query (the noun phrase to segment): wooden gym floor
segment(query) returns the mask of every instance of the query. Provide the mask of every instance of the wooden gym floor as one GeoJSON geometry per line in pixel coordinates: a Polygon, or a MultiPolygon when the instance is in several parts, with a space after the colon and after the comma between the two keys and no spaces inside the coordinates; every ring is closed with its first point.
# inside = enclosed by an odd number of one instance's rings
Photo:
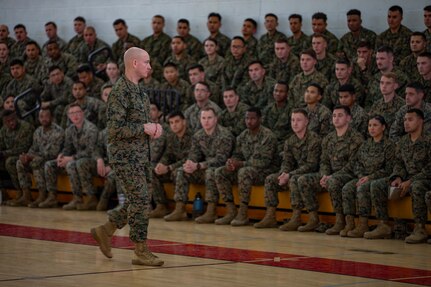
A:
{"type": "Polygon", "coordinates": [[[113,242],[113,259],[107,259],[100,252],[90,234],[89,229],[104,222],[106,218],[105,212],[94,212],[64,211],[60,209],[35,209],[0,206],[0,286],[106,286],[203,286],[207,287],[242,286],[391,286],[431,286],[431,244],[410,245],[398,240],[374,240],[344,238],[317,233],[282,232],[277,229],[256,230],[252,226],[239,227],[208,225],[198,225],[191,221],[181,222],[166,222],[160,218],[150,220],[149,237],[150,249],[165,261],[165,266],[157,267],[131,266],[132,246],[128,239],[128,227],[116,232],[113,242]]]}

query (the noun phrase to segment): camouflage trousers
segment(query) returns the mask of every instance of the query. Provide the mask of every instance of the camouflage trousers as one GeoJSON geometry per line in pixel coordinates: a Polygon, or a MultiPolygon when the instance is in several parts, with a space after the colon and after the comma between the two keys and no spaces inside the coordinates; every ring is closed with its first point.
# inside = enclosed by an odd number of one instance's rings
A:
{"type": "Polygon", "coordinates": [[[314,211],[318,210],[317,193],[319,189],[311,188],[307,188],[310,181],[310,177],[305,177],[302,175],[294,175],[289,178],[289,182],[285,185],[280,186],[278,182],[278,178],[281,173],[275,173],[266,177],[265,182],[265,201],[266,207],[274,207],[278,206],[279,202],[277,193],[279,192],[290,191],[290,195],[291,205],[293,209],[301,209],[305,208],[309,211],[314,211]],[[305,189],[302,187],[307,187],[305,189]]]}
{"type": "Polygon", "coordinates": [[[205,201],[212,203],[217,203],[219,199],[219,194],[215,182],[215,168],[208,168],[204,170],[198,170],[191,174],[185,172],[181,166],[177,171],[175,179],[175,191],[174,198],[175,202],[180,202],[187,203],[188,199],[189,185],[191,183],[201,184],[205,184],[205,201]]]}
{"type": "Polygon", "coordinates": [[[163,175],[158,175],[154,172],[154,168],[153,171],[153,176],[151,186],[151,194],[152,198],[156,204],[162,204],[166,205],[168,202],[163,184],[169,182],[173,182],[175,187],[176,172],[177,174],[176,169],[163,175]]]}
{"type": "Polygon", "coordinates": [[[4,163],[4,166],[7,172],[8,172],[14,187],[17,189],[20,189],[17,171],[16,166],[16,162],[18,161],[19,157],[17,156],[9,156],[11,157],[7,157],[4,163]]]}
{"type": "Polygon", "coordinates": [[[47,191],[50,192],[56,193],[57,189],[57,177],[59,172],[65,170],[69,178],[72,187],[72,191],[75,196],[82,196],[84,193],[90,195],[95,195],[95,189],[92,183],[92,177],[95,172],[88,172],[96,170],[96,161],[91,158],[82,158],[77,160],[73,160],[67,163],[65,169],[58,167],[56,160],[51,160],[46,162],[44,168],[46,183],[47,191]]]}
{"type": "Polygon", "coordinates": [[[358,187],[356,185],[359,179],[353,179],[344,185],[342,189],[342,200],[343,210],[345,215],[356,215],[356,211],[357,207],[359,216],[364,217],[370,216],[372,204],[370,187],[371,188],[372,181],[366,182],[358,187]]]}
{"type": "Polygon", "coordinates": [[[237,170],[233,171],[228,171],[224,166],[217,168],[215,173],[216,183],[218,191],[221,193],[224,202],[234,202],[232,187],[233,183],[237,183],[239,192],[239,199],[241,203],[248,204],[250,200],[251,190],[253,185],[260,185],[264,184],[265,179],[270,171],[264,170],[249,166],[243,167],[237,170]]]}
{"type": "Polygon", "coordinates": [[[19,182],[19,187],[22,189],[30,189],[32,184],[31,179],[30,172],[33,173],[34,178],[36,182],[38,190],[41,191],[46,191],[46,184],[45,180],[44,167],[46,160],[41,157],[37,156],[26,166],[19,160],[16,161],[16,166],[17,174],[19,182]]]}
{"type": "Polygon", "coordinates": [[[128,222],[130,229],[129,237],[131,241],[135,243],[145,241],[147,238],[149,219],[149,215],[151,208],[150,199],[149,184],[151,180],[151,167],[145,164],[139,163],[135,163],[133,164],[113,164],[112,166],[115,173],[117,182],[123,191],[126,197],[125,203],[117,208],[108,211],[108,215],[109,221],[113,223],[117,228],[122,229],[128,222]]]}
{"type": "Polygon", "coordinates": [[[117,195],[123,193],[119,184],[116,178],[115,172],[111,169],[111,171],[105,176],[104,181],[104,185],[101,197],[102,198],[109,200],[110,198],[113,193],[117,192],[117,195]]]}

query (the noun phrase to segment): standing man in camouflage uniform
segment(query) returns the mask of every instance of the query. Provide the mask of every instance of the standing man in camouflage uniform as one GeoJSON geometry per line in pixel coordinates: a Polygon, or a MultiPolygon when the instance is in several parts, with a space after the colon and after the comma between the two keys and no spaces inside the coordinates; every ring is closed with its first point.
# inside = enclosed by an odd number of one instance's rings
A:
{"type": "Polygon", "coordinates": [[[229,48],[231,45],[231,39],[225,35],[220,32],[222,18],[220,14],[218,13],[212,12],[208,15],[207,20],[208,18],[207,24],[207,28],[210,34],[208,38],[216,40],[219,48],[218,53],[223,57],[227,56],[229,53],[229,48]]]}
{"type": "Polygon", "coordinates": [[[209,106],[201,111],[200,118],[202,128],[193,135],[191,147],[188,157],[183,166],[177,169],[175,192],[174,199],[176,203],[175,210],[170,214],[163,218],[167,221],[178,221],[187,219],[185,207],[188,200],[189,182],[205,184],[206,188],[205,195],[205,199],[208,203],[207,210],[205,214],[195,219],[196,223],[212,223],[216,218],[216,209],[219,198],[219,193],[216,186],[215,179],[215,174],[216,168],[221,167],[230,155],[232,151],[234,143],[234,138],[228,130],[218,124],[218,116],[215,110],[209,106]]]}
{"type": "Polygon", "coordinates": [[[165,24],[165,18],[161,15],[155,15],[152,19],[152,26],[153,34],[147,37],[142,40],[141,47],[149,53],[151,57],[157,60],[162,66],[171,51],[170,46],[171,42],[171,38],[163,31],[165,24]]]}
{"type": "Polygon", "coordinates": [[[305,50],[310,48],[311,42],[311,40],[309,36],[305,34],[302,30],[302,16],[299,14],[291,14],[288,19],[289,19],[289,27],[293,35],[287,38],[288,42],[288,43],[292,50],[292,53],[298,57],[300,57],[301,52],[305,50]]]}
{"type": "Polygon", "coordinates": [[[126,43],[131,44],[136,47],[140,45],[140,39],[132,34],[128,33],[128,27],[124,19],[117,19],[113,22],[113,26],[116,34],[118,38],[118,40],[112,44],[112,51],[114,59],[115,60],[117,61],[123,57],[125,51],[125,47],[126,43]]]}
{"type": "Polygon", "coordinates": [[[272,63],[275,57],[274,44],[277,40],[282,39],[287,39],[286,35],[281,32],[277,30],[278,24],[278,18],[274,13],[269,13],[265,15],[265,20],[264,24],[267,31],[267,33],[261,36],[259,40],[257,45],[257,49],[258,59],[262,62],[265,67],[272,63]]]}
{"type": "Polygon", "coordinates": [[[245,41],[245,45],[247,50],[247,53],[251,55],[252,57],[257,58],[257,47],[258,41],[254,36],[257,30],[257,23],[254,19],[250,18],[248,18],[244,20],[243,25],[241,31],[243,37],[245,41]]]}
{"type": "MultiPolygon", "coordinates": [[[[22,202],[29,202],[32,196],[28,193],[24,195],[19,185],[16,163],[19,158],[19,155],[28,151],[32,143],[32,137],[34,130],[30,124],[24,121],[18,120],[15,111],[11,110],[4,110],[2,116],[3,122],[3,126],[0,130],[0,171],[8,173],[14,187],[18,192],[15,200],[8,201],[8,204],[15,204],[17,201],[22,202]]],[[[2,186],[2,179],[0,182],[0,189],[2,186]]]]}
{"type": "Polygon", "coordinates": [[[76,35],[71,38],[68,43],[65,51],[71,54],[78,60],[79,56],[80,46],[84,44],[84,39],[83,35],[86,25],[86,19],[81,16],[79,16],[75,18],[73,22],[76,35]]]}
{"type": "Polygon", "coordinates": [[[19,205],[27,205],[30,207],[38,207],[46,198],[46,184],[44,170],[44,166],[46,161],[55,159],[61,150],[64,142],[64,130],[59,126],[53,122],[53,116],[51,110],[47,109],[41,109],[38,118],[41,126],[37,128],[33,135],[33,142],[28,152],[21,154],[16,164],[19,182],[19,186],[23,193],[23,196],[14,204],[19,205]],[[31,177],[27,174],[30,170],[33,174],[39,191],[38,197],[35,202],[30,203],[31,199],[31,177]]]}
{"type": "Polygon", "coordinates": [[[395,58],[394,64],[398,65],[402,59],[409,55],[410,51],[409,42],[412,31],[403,25],[401,23],[403,19],[403,8],[397,5],[393,5],[388,9],[388,13],[387,20],[389,28],[377,36],[376,43],[376,50],[383,46],[389,46],[393,49],[395,58]]]}
{"type": "Polygon", "coordinates": [[[130,239],[135,245],[134,258],[131,264],[157,266],[163,265],[163,261],[150,252],[146,243],[149,219],[150,203],[149,185],[151,180],[151,171],[149,143],[150,138],[157,138],[161,136],[162,128],[160,124],[154,123],[149,123],[149,116],[150,102],[148,96],[140,89],[139,81],[146,76],[151,68],[149,54],[141,49],[133,47],[126,51],[124,55],[125,73],[116,83],[108,100],[108,156],[120,184],[127,198],[125,204],[121,208],[108,213],[109,220],[104,224],[90,230],[92,235],[99,245],[101,251],[106,257],[111,258],[111,239],[116,229],[124,227],[128,221],[130,228],[130,239]]]}
{"type": "Polygon", "coordinates": [[[310,231],[317,227],[319,220],[317,212],[318,207],[317,200],[310,201],[311,198],[303,197],[299,190],[300,188],[298,180],[302,174],[318,171],[321,148],[321,140],[319,136],[307,128],[308,122],[308,113],[302,109],[294,109],[291,116],[291,125],[294,132],[285,142],[283,153],[283,160],[280,171],[266,177],[265,182],[265,197],[266,213],[264,218],[253,226],[256,228],[269,228],[278,226],[275,215],[277,206],[279,202],[277,193],[283,191],[290,190],[291,203],[293,210],[294,216],[291,220],[295,222],[295,227],[290,224],[285,224],[279,228],[286,231],[295,230],[299,227],[296,223],[300,221],[301,211],[305,206],[310,213],[310,219],[306,226],[301,227],[300,231],[310,231]]]}
{"type": "Polygon", "coordinates": [[[25,26],[22,24],[18,24],[14,26],[14,29],[16,41],[10,48],[10,56],[12,59],[17,58],[22,59],[23,61],[26,44],[30,41],[34,41],[32,39],[28,37],[27,31],[25,26]]]}
{"type": "Polygon", "coordinates": [[[327,16],[326,14],[321,12],[316,12],[318,13],[313,14],[311,23],[313,32],[315,34],[322,34],[326,37],[327,41],[327,47],[328,45],[327,51],[330,53],[335,55],[337,51],[338,47],[338,43],[339,41],[337,37],[327,29],[327,16]]]}
{"type": "Polygon", "coordinates": [[[245,114],[249,107],[249,106],[241,101],[239,95],[237,94],[235,89],[231,87],[227,87],[223,93],[223,100],[225,108],[221,113],[219,121],[220,125],[221,125],[229,130],[235,138],[246,128],[244,118],[245,120],[245,114]]]}
{"type": "Polygon", "coordinates": [[[203,45],[196,37],[190,34],[190,25],[189,20],[185,19],[186,18],[182,18],[178,20],[177,25],[177,29],[176,27],[177,34],[183,38],[187,46],[187,53],[191,56],[195,63],[196,62],[198,61],[205,56],[204,52],[203,45]]]}
{"type": "Polygon", "coordinates": [[[237,137],[235,149],[232,156],[226,162],[225,166],[219,167],[215,173],[217,189],[222,195],[227,207],[227,214],[222,218],[216,220],[215,224],[230,224],[233,226],[241,226],[248,225],[249,221],[248,214],[248,205],[250,201],[251,191],[253,185],[262,185],[266,177],[277,169],[276,163],[277,151],[277,139],[271,130],[261,125],[261,121],[262,115],[260,109],[256,107],[250,107],[246,113],[245,120],[247,128],[237,137]],[[240,208],[236,216],[236,209],[233,200],[232,185],[234,182],[238,184],[240,208]]]}

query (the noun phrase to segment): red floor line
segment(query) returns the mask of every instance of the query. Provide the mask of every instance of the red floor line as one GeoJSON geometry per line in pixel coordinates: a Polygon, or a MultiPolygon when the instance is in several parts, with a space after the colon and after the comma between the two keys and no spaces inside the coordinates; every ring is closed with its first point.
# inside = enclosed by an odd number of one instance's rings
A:
{"type": "MultiPolygon", "coordinates": [[[[373,279],[392,281],[429,286],[431,286],[431,270],[426,270],[385,265],[351,261],[314,257],[308,257],[301,255],[241,249],[182,243],[159,240],[149,240],[149,244],[153,252],[177,255],[229,261],[294,269],[368,278],[373,279]]],[[[0,235],[13,237],[69,243],[89,245],[97,245],[89,233],[44,228],[40,228],[6,224],[0,224],[0,235]]],[[[116,248],[130,248],[132,244],[127,237],[118,236],[114,236],[112,246],[116,248]]]]}

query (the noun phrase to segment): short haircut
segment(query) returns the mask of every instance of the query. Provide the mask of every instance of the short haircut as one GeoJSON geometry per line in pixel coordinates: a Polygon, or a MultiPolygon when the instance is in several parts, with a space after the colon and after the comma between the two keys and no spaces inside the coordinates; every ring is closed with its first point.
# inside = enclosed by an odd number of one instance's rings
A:
{"type": "Polygon", "coordinates": [[[424,11],[431,12],[431,5],[426,6],[424,7],[424,11]]]}
{"type": "Polygon", "coordinates": [[[109,88],[113,88],[113,84],[109,83],[106,83],[102,85],[101,90],[102,91],[109,88]]]}
{"type": "Polygon", "coordinates": [[[53,111],[49,108],[41,108],[38,113],[39,114],[43,112],[48,112],[52,118],[53,114],[53,111]]]}
{"type": "Polygon", "coordinates": [[[352,116],[351,113],[351,111],[349,107],[344,105],[337,105],[333,108],[333,112],[334,111],[338,109],[340,109],[344,110],[344,111],[348,116],[352,116]]]}
{"type": "Polygon", "coordinates": [[[358,48],[366,47],[366,48],[371,50],[371,49],[375,48],[371,45],[370,41],[362,40],[364,41],[360,41],[358,44],[358,48]]]}
{"type": "Polygon", "coordinates": [[[255,113],[260,119],[262,116],[262,112],[260,108],[258,107],[256,107],[252,106],[254,107],[249,107],[246,112],[255,113]]]}
{"type": "Polygon", "coordinates": [[[309,84],[308,83],[307,88],[309,87],[313,87],[317,88],[319,95],[323,96],[324,90],[321,85],[315,82],[313,82],[309,84]]]}
{"type": "Polygon", "coordinates": [[[312,38],[320,38],[324,39],[327,44],[328,42],[328,38],[324,35],[321,33],[313,33],[312,36],[312,38]]]}
{"type": "Polygon", "coordinates": [[[275,18],[277,22],[278,20],[278,16],[273,13],[267,13],[264,18],[271,17],[275,18]]]}
{"type": "Polygon", "coordinates": [[[257,23],[254,19],[250,18],[247,18],[243,21],[246,22],[250,22],[253,26],[255,29],[256,29],[258,25],[257,23]]]}
{"type": "Polygon", "coordinates": [[[51,21],[48,22],[44,25],[45,27],[51,25],[55,28],[57,29],[57,26],[55,22],[51,21]]]}
{"type": "Polygon", "coordinates": [[[395,82],[398,82],[397,75],[396,73],[392,72],[386,72],[388,73],[384,73],[380,76],[383,77],[389,78],[395,80],[395,82]]]}
{"type": "Polygon", "coordinates": [[[232,86],[227,86],[223,91],[223,93],[227,91],[232,91],[236,94],[238,95],[235,88],[232,86]]]}
{"type": "Polygon", "coordinates": [[[185,45],[186,43],[186,42],[184,38],[185,37],[183,37],[179,35],[176,35],[171,38],[173,39],[180,39],[185,45]]]}
{"type": "Polygon", "coordinates": [[[425,92],[425,88],[424,87],[420,82],[414,81],[415,82],[411,82],[407,83],[406,88],[412,88],[418,93],[423,93],[425,92]]]}
{"type": "Polygon", "coordinates": [[[357,9],[353,9],[349,10],[346,14],[348,16],[356,15],[360,17],[361,17],[361,11],[357,9]]]}
{"type": "Polygon", "coordinates": [[[222,16],[218,13],[214,12],[210,12],[212,13],[209,13],[207,18],[210,19],[208,18],[214,17],[218,18],[219,22],[220,21],[222,20],[222,16]]]}
{"type": "Polygon", "coordinates": [[[343,64],[349,66],[347,67],[351,67],[352,64],[348,58],[340,58],[336,60],[335,64],[343,64]]]}
{"type": "Polygon", "coordinates": [[[114,26],[121,24],[125,26],[126,26],[126,23],[124,19],[118,18],[120,19],[116,19],[113,23],[113,27],[114,26]]]}
{"type": "Polygon", "coordinates": [[[403,9],[402,7],[397,5],[392,5],[394,6],[391,6],[388,10],[392,12],[394,12],[398,11],[401,15],[402,17],[403,15],[403,9]]]}
{"type": "Polygon", "coordinates": [[[19,29],[24,29],[25,32],[26,30],[26,29],[25,25],[24,25],[20,23],[21,24],[18,24],[14,26],[14,30],[19,29]]]}
{"type": "Polygon", "coordinates": [[[74,20],[74,21],[83,22],[85,25],[86,21],[85,18],[81,16],[77,16],[74,20]]]}
{"type": "Polygon", "coordinates": [[[383,52],[394,55],[394,52],[392,47],[385,45],[380,47],[377,49],[377,53],[378,52],[384,53],[383,52]]]}
{"type": "Polygon", "coordinates": [[[428,52],[426,51],[421,53],[417,56],[420,57],[426,57],[431,60],[431,52],[428,52]]]}
{"type": "Polygon", "coordinates": [[[155,15],[154,14],[153,18],[157,18],[161,19],[164,24],[165,20],[164,16],[163,16],[159,14],[155,15]]]}
{"type": "Polygon", "coordinates": [[[184,18],[180,18],[177,22],[178,24],[181,23],[186,24],[189,28],[190,24],[189,20],[184,18]]]}
{"type": "Polygon", "coordinates": [[[214,108],[210,106],[207,106],[203,108],[202,107],[201,112],[206,111],[212,111],[216,117],[218,117],[218,113],[217,112],[214,108]]]}
{"type": "Polygon", "coordinates": [[[304,55],[302,54],[307,55],[315,59],[316,60],[317,60],[317,56],[315,51],[312,49],[305,49],[307,50],[303,50],[300,54],[301,56],[304,55]]]}
{"type": "Polygon", "coordinates": [[[290,45],[287,39],[287,38],[280,38],[276,40],[275,43],[282,44],[283,44],[283,43],[288,45],[289,47],[290,45]]]}
{"type": "Polygon", "coordinates": [[[93,72],[91,68],[88,64],[83,64],[78,67],[76,72],[79,74],[80,73],[86,72],[87,73],[91,73],[93,72]]]}
{"type": "Polygon", "coordinates": [[[81,105],[79,103],[75,102],[74,102],[70,104],[69,105],[67,110],[69,110],[74,107],[78,107],[82,110],[83,110],[81,105]]]}
{"type": "Polygon", "coordinates": [[[416,31],[414,32],[410,35],[410,39],[412,36],[420,36],[424,41],[425,42],[427,41],[426,36],[423,32],[416,31]]]}
{"type": "Polygon", "coordinates": [[[386,127],[388,127],[387,123],[385,119],[382,115],[376,114],[378,115],[372,115],[369,119],[369,121],[373,120],[373,119],[378,121],[381,124],[386,127]]]}
{"type": "Polygon", "coordinates": [[[167,118],[168,120],[172,118],[177,117],[177,116],[184,120],[185,118],[184,114],[179,110],[174,110],[174,111],[168,114],[167,118]]]}
{"type": "Polygon", "coordinates": [[[48,46],[49,45],[57,45],[59,48],[59,45],[57,41],[52,39],[53,40],[49,40],[46,45],[48,46]]]}
{"type": "Polygon", "coordinates": [[[314,13],[312,16],[312,19],[319,19],[324,20],[325,23],[327,20],[327,15],[325,13],[321,12],[316,12],[318,13],[314,13]]]}
{"type": "Polygon", "coordinates": [[[53,65],[48,68],[48,72],[49,74],[54,71],[58,69],[59,70],[63,71],[61,67],[57,65],[53,65]]]}
{"type": "MultiPolygon", "coordinates": [[[[286,87],[286,92],[289,92],[289,86],[288,82],[287,82],[283,80],[279,80],[276,82],[276,86],[277,84],[282,85],[286,87]]],[[[275,85],[274,86],[275,88],[275,85]]]]}
{"type": "Polygon", "coordinates": [[[352,95],[354,95],[356,93],[355,88],[352,84],[344,84],[339,87],[338,92],[347,92],[352,95]]]}
{"type": "Polygon", "coordinates": [[[201,72],[204,72],[205,71],[204,67],[200,64],[193,64],[189,66],[188,65],[187,71],[189,72],[191,70],[197,69],[201,72]]]}
{"type": "Polygon", "coordinates": [[[178,65],[173,62],[169,61],[163,65],[163,68],[173,67],[175,70],[178,70],[178,65]]]}
{"type": "Polygon", "coordinates": [[[156,110],[161,111],[161,107],[160,103],[159,103],[156,101],[150,101],[150,105],[153,105],[158,109],[156,110]]]}
{"type": "Polygon", "coordinates": [[[73,85],[80,84],[86,89],[87,87],[85,83],[81,81],[77,80],[76,79],[73,83],[73,85]]]}
{"type": "Polygon", "coordinates": [[[309,118],[309,116],[306,110],[302,108],[296,108],[294,109],[293,109],[291,114],[295,114],[293,113],[297,114],[299,113],[304,115],[308,120],[309,118]]]}
{"type": "Polygon", "coordinates": [[[207,38],[204,40],[204,44],[206,41],[210,41],[214,43],[214,45],[215,43],[217,47],[218,45],[218,41],[216,39],[212,38],[207,38]]]}
{"type": "Polygon", "coordinates": [[[288,20],[291,20],[292,18],[296,19],[300,19],[299,20],[302,24],[302,15],[298,14],[291,14],[288,18],[288,20]]]}
{"type": "Polygon", "coordinates": [[[36,41],[32,40],[28,41],[25,45],[26,46],[33,45],[37,47],[40,52],[41,49],[39,45],[36,41]]]}
{"type": "Polygon", "coordinates": [[[412,108],[412,109],[407,110],[406,114],[410,113],[414,113],[415,114],[420,118],[423,120],[425,119],[424,112],[420,109],[416,108],[412,108]]]}
{"type": "Polygon", "coordinates": [[[203,85],[207,88],[210,93],[211,91],[210,87],[208,83],[204,81],[200,81],[196,83],[195,86],[195,88],[197,84],[199,84],[203,85]]]}
{"type": "Polygon", "coordinates": [[[10,67],[17,65],[19,65],[23,67],[24,66],[24,62],[20,59],[18,58],[14,58],[16,59],[12,59],[10,62],[10,66],[9,64],[10,67]]]}
{"type": "Polygon", "coordinates": [[[258,60],[255,60],[251,61],[248,65],[249,68],[251,65],[258,64],[263,68],[265,69],[264,64],[263,65],[262,61],[258,60]]]}
{"type": "Polygon", "coordinates": [[[244,38],[240,36],[235,36],[232,38],[232,42],[234,40],[238,40],[242,41],[244,45],[246,44],[244,38]]]}

